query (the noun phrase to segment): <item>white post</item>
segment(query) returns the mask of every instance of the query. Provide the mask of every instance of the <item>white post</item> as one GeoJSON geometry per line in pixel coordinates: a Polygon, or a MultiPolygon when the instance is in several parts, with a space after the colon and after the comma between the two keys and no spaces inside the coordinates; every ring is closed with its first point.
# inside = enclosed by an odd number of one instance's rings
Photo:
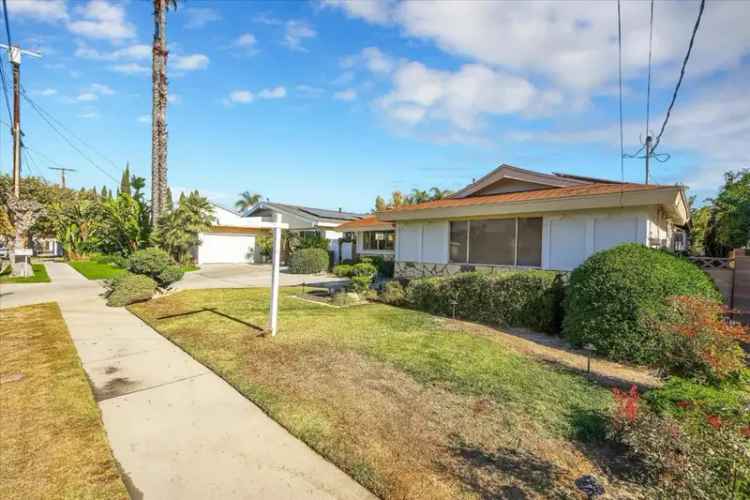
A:
{"type": "Polygon", "coordinates": [[[278,316],[279,275],[281,246],[281,214],[274,214],[273,241],[272,264],[271,297],[269,320],[269,326],[272,336],[275,336],[277,332],[278,316]]]}

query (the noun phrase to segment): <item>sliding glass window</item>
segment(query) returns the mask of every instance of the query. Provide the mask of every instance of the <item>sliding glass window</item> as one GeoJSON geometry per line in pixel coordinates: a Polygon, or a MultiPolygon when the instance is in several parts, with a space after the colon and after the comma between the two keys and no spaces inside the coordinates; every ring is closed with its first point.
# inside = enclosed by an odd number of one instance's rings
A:
{"type": "Polygon", "coordinates": [[[542,218],[516,218],[511,219],[495,219],[450,222],[450,241],[449,254],[451,262],[458,263],[540,267],[541,261],[542,218]]]}

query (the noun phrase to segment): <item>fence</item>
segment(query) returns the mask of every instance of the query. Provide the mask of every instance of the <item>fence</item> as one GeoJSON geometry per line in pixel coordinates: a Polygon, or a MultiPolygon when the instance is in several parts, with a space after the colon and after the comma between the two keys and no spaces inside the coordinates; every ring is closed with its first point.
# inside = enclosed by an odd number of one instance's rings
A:
{"type": "Polygon", "coordinates": [[[735,249],[729,258],[701,257],[689,257],[690,260],[703,269],[711,276],[730,308],[735,311],[734,318],[746,324],[750,324],[750,256],[747,249],[735,249]]]}

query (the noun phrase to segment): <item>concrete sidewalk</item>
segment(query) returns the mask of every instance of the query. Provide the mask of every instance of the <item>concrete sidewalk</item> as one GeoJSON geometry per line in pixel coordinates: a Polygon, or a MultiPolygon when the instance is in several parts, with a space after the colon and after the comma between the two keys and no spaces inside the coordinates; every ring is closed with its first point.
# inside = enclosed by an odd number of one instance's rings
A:
{"type": "Polygon", "coordinates": [[[133,499],[281,499],[317,498],[353,499],[374,497],[348,476],[291,435],[226,383],[123,308],[108,308],[100,296],[103,290],[98,282],[88,281],[66,264],[49,262],[45,264],[53,283],[3,286],[0,290],[0,309],[51,300],[59,302],[65,320],[84,367],[92,383],[114,454],[121,466],[133,499]]]}

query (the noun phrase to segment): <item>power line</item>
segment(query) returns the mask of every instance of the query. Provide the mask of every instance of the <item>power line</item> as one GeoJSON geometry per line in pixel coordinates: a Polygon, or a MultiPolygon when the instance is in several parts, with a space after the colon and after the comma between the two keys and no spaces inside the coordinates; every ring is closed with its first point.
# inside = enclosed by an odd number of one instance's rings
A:
{"type": "Polygon", "coordinates": [[[651,0],[650,5],[650,21],[649,42],[648,65],[647,95],[646,98],[646,119],[645,136],[647,137],[649,134],[650,110],[651,76],[652,78],[652,52],[653,36],[654,14],[654,0],[651,0]]]}
{"type": "Polygon", "coordinates": [[[24,97],[40,115],[43,114],[50,120],[56,123],[61,128],[78,141],[84,146],[88,148],[106,161],[111,164],[114,169],[115,173],[119,173],[121,169],[114,161],[96,148],[88,143],[69,128],[58,119],[53,116],[49,111],[45,110],[42,106],[31,99],[23,86],[21,86],[21,90],[24,97]]]}
{"type": "Polygon", "coordinates": [[[652,150],[653,152],[658,147],[662,136],[665,130],[670,118],[672,110],[685,74],[687,64],[691,54],[697,32],[698,31],[705,6],[705,0],[701,0],[698,15],[694,26],[692,32],[688,48],[681,67],[680,75],[673,93],[672,98],[663,123],[654,143],[652,150]]]}
{"type": "Polygon", "coordinates": [[[84,152],[79,148],[66,136],[39,110],[34,102],[29,98],[24,91],[23,96],[36,111],[45,122],[73,149],[77,152],[92,165],[103,174],[105,175],[115,182],[119,182],[117,179],[99,165],[84,152]]]}
{"type": "Polygon", "coordinates": [[[6,33],[8,44],[10,46],[12,45],[11,40],[11,36],[9,24],[7,5],[7,1],[3,0],[3,4],[4,18],[6,33]]]}

